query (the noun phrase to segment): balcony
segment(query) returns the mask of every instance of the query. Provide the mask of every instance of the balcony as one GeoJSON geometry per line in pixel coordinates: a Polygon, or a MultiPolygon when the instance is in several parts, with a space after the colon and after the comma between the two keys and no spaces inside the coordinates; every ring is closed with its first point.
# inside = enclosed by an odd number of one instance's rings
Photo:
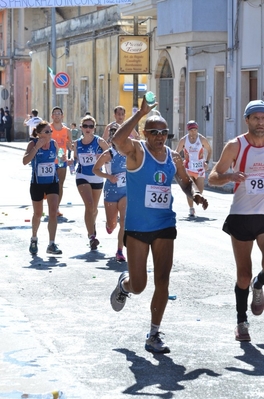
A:
{"type": "Polygon", "coordinates": [[[131,4],[120,5],[121,12],[123,16],[127,16],[156,17],[158,22],[157,25],[157,35],[158,41],[157,46],[172,45],[183,46],[187,47],[203,45],[208,45],[218,43],[225,43],[227,40],[227,6],[228,0],[132,0],[131,4]]]}

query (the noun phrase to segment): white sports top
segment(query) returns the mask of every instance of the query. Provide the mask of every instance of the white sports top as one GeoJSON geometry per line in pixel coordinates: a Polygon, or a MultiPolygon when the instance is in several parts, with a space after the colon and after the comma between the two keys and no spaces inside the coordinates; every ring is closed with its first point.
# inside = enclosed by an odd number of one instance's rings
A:
{"type": "Polygon", "coordinates": [[[236,161],[233,166],[233,171],[236,172],[240,171],[246,173],[247,177],[245,181],[235,185],[234,192],[233,202],[230,209],[230,214],[240,214],[244,215],[257,214],[264,214],[264,147],[255,147],[249,143],[244,134],[237,137],[240,147],[236,161]]]}

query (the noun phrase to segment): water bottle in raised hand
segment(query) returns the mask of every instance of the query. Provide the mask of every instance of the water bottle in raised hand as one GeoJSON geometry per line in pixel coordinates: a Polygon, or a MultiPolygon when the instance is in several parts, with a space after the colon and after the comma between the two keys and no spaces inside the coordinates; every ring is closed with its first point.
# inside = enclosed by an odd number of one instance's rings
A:
{"type": "MultiPolygon", "coordinates": [[[[155,104],[156,100],[156,97],[154,93],[150,91],[145,94],[145,98],[147,102],[148,105],[151,106],[154,104],[155,104]]],[[[156,108],[155,106],[154,110],[156,108]]]]}
{"type": "Polygon", "coordinates": [[[64,154],[64,152],[63,148],[59,148],[57,157],[58,159],[58,165],[59,167],[63,167],[64,166],[64,162],[62,158],[64,154]]]}

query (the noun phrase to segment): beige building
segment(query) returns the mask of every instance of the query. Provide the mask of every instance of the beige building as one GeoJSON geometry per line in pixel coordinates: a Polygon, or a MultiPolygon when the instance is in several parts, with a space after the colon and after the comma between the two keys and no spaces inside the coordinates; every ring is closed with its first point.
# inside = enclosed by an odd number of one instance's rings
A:
{"type": "MultiPolygon", "coordinates": [[[[78,7],[13,9],[0,11],[0,22],[2,30],[2,52],[0,56],[0,84],[8,95],[3,105],[9,106],[14,122],[14,129],[13,136],[15,140],[27,138],[27,128],[23,126],[23,121],[32,108],[37,108],[41,117],[50,120],[51,108],[55,105],[61,106],[64,112],[64,121],[68,126],[72,122],[78,123],[88,110],[97,120],[97,133],[102,134],[104,128],[113,118],[113,110],[116,105],[122,104],[127,109],[127,117],[132,114],[133,104],[133,75],[118,75],[118,37],[121,33],[130,35],[134,33],[134,17],[121,18],[119,6],[108,7],[78,7]],[[70,83],[66,94],[58,94],[49,72],[48,67],[52,69],[54,73],[65,72],[69,77],[70,83]],[[132,91],[124,88],[132,84],[132,91]],[[54,10],[56,11],[54,20],[54,10]]],[[[146,30],[146,24],[137,25],[139,35],[144,34],[146,30]]],[[[138,83],[146,83],[146,75],[138,75],[138,83]]],[[[145,92],[139,92],[139,96],[145,92]]]]}

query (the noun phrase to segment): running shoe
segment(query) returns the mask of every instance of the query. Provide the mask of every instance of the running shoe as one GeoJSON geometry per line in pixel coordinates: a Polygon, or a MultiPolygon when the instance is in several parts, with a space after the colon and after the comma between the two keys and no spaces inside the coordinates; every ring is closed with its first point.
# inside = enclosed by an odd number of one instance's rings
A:
{"type": "Polygon", "coordinates": [[[47,253],[57,255],[62,254],[62,252],[55,243],[53,243],[48,246],[46,251],[47,253]]]}
{"type": "Polygon", "coordinates": [[[248,329],[249,329],[249,323],[247,322],[241,322],[236,326],[235,333],[235,338],[236,340],[241,342],[244,341],[251,341],[251,340],[248,329]]]}
{"type": "Polygon", "coordinates": [[[37,254],[38,250],[37,240],[31,240],[30,246],[29,248],[29,252],[33,255],[37,254]]]}
{"type": "Polygon", "coordinates": [[[191,207],[189,210],[189,216],[191,217],[195,217],[195,209],[191,207]]]}
{"type": "Polygon", "coordinates": [[[118,250],[116,254],[116,260],[120,262],[125,262],[126,260],[126,259],[123,254],[122,251],[118,250]]]}
{"type": "Polygon", "coordinates": [[[146,345],[145,343],[145,348],[148,352],[157,353],[170,353],[170,350],[168,346],[162,340],[160,336],[161,334],[164,335],[163,333],[159,331],[155,335],[151,335],[147,334],[146,345]]]}
{"type": "Polygon", "coordinates": [[[97,250],[98,244],[99,246],[99,242],[98,240],[95,236],[91,236],[89,240],[90,242],[90,249],[93,250],[97,250]]]}
{"type": "Polygon", "coordinates": [[[251,306],[252,313],[257,316],[257,315],[261,315],[263,311],[264,301],[263,292],[262,288],[260,289],[258,289],[254,288],[254,284],[255,278],[254,278],[251,285],[252,289],[252,294],[253,294],[251,306]]]}
{"type": "Polygon", "coordinates": [[[112,293],[110,298],[110,302],[113,309],[114,310],[117,312],[121,311],[125,305],[127,297],[131,297],[129,293],[124,293],[121,287],[122,282],[129,276],[129,272],[125,271],[120,274],[117,285],[115,289],[112,293]]]}

